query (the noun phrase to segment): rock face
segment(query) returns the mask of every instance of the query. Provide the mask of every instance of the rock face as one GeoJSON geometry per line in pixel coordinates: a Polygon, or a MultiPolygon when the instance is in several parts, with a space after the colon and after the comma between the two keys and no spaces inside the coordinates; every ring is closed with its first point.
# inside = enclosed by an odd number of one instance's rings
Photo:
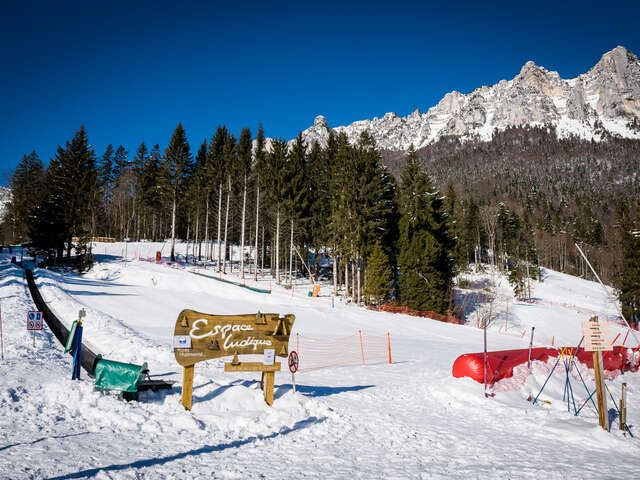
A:
{"type": "MultiPolygon", "coordinates": [[[[466,95],[455,91],[448,93],[440,102],[425,113],[416,110],[406,117],[400,117],[394,113],[387,113],[381,118],[358,121],[350,125],[333,128],[337,132],[344,131],[353,143],[365,129],[369,131],[380,148],[391,150],[405,150],[413,143],[417,149],[437,140],[444,135],[453,135],[465,138],[491,139],[494,129],[502,130],[512,126],[535,125],[554,125],[559,136],[577,135],[583,138],[600,140],[604,131],[629,138],[640,138],[640,61],[633,53],[620,46],[602,56],[599,62],[586,73],[572,79],[562,79],[557,72],[549,71],[529,60],[512,80],[503,80],[490,87],[483,86],[466,95]]],[[[308,145],[318,142],[324,146],[331,130],[323,116],[317,116],[313,125],[302,133],[308,145]]]]}

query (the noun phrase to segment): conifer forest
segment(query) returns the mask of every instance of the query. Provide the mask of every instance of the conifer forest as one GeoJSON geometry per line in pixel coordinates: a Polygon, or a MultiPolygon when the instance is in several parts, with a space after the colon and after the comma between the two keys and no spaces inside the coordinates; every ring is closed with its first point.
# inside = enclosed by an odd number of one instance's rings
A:
{"type": "Polygon", "coordinates": [[[295,140],[266,139],[261,126],[254,136],[247,127],[237,137],[222,125],[200,143],[191,144],[182,125],[178,124],[166,146],[141,144],[134,153],[109,144],[103,153],[94,151],[84,126],[59,148],[46,168],[35,151],[23,157],[11,179],[12,199],[1,230],[4,242],[30,242],[32,247],[47,253],[48,264],[67,264],[84,271],[92,263],[91,238],[108,237],[120,241],[165,241],[174,262],[176,239],[189,243],[185,262],[207,266],[223,273],[231,269],[247,276],[271,275],[278,284],[290,284],[293,278],[310,274],[333,284],[334,294],[342,293],[356,301],[374,305],[391,302],[445,314],[454,312],[453,284],[458,273],[485,263],[506,272],[517,295],[528,297],[527,278],[538,278],[541,266],[587,278],[594,277],[573,244],[581,245],[603,281],[617,285],[627,318],[640,311],[640,141],[609,137],[599,143],[575,138],[559,139],[551,127],[508,128],[485,141],[446,137],[417,151],[412,146],[408,152],[381,151],[366,131],[352,144],[344,133],[330,135],[325,146],[306,144],[301,133],[295,140]],[[242,255],[231,263],[230,245],[241,246],[242,255]]]}

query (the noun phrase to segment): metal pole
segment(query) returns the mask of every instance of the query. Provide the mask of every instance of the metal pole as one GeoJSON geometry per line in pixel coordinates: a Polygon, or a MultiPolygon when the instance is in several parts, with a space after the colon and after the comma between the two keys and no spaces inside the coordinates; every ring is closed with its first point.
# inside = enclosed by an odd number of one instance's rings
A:
{"type": "Polygon", "coordinates": [[[531,362],[532,344],[534,335],[535,327],[532,327],[531,334],[529,349],[528,356],[528,367],[530,371],[531,369],[531,362]]]}
{"type": "Polygon", "coordinates": [[[487,391],[486,393],[487,387],[487,334],[486,327],[487,325],[486,318],[483,319],[484,341],[484,394],[486,398],[487,396],[487,391]]]}
{"type": "Polygon", "coordinates": [[[620,402],[620,415],[619,413],[620,422],[619,429],[624,431],[626,423],[626,383],[622,383],[621,397],[620,402]]]}

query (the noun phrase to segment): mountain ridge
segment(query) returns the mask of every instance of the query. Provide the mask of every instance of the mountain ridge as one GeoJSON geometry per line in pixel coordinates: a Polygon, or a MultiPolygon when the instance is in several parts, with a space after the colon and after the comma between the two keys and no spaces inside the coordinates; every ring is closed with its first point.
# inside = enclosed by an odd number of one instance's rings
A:
{"type": "Polygon", "coordinates": [[[346,126],[330,127],[323,115],[316,116],[313,125],[301,133],[308,146],[316,142],[324,146],[331,131],[345,133],[351,142],[355,142],[362,132],[369,131],[381,149],[404,151],[412,144],[418,149],[434,142],[444,136],[455,136],[465,139],[489,140],[495,131],[517,126],[534,125],[550,125],[555,127],[559,137],[564,138],[574,135],[586,139],[601,140],[608,134],[640,139],[640,60],[625,47],[619,46],[604,54],[589,71],[571,79],[562,79],[557,71],[550,71],[530,60],[526,62],[512,80],[502,80],[490,86],[481,86],[466,95],[454,90],[448,93],[436,104],[423,113],[416,109],[404,118],[393,112],[368,120],[360,120],[346,126]]]}

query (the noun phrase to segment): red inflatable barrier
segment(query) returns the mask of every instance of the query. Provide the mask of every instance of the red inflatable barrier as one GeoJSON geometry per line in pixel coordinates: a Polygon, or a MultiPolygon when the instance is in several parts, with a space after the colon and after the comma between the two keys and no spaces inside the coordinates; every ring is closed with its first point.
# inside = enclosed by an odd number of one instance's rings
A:
{"type": "MultiPolygon", "coordinates": [[[[528,349],[510,350],[487,352],[487,383],[492,384],[502,379],[512,377],[514,367],[528,363],[528,349]]],[[[464,354],[457,358],[453,365],[453,376],[457,378],[468,377],[484,384],[484,354],[481,352],[464,354]]],[[[627,354],[627,348],[616,346],[613,351],[603,352],[603,366],[606,371],[626,371],[631,369],[631,363],[627,354]]],[[[560,350],[552,348],[533,348],[531,352],[531,360],[546,361],[550,358],[559,356],[560,350]]],[[[593,368],[592,352],[587,352],[580,348],[576,355],[577,360],[588,367],[593,368]]],[[[576,347],[567,347],[567,352],[572,352],[576,347]]]]}

